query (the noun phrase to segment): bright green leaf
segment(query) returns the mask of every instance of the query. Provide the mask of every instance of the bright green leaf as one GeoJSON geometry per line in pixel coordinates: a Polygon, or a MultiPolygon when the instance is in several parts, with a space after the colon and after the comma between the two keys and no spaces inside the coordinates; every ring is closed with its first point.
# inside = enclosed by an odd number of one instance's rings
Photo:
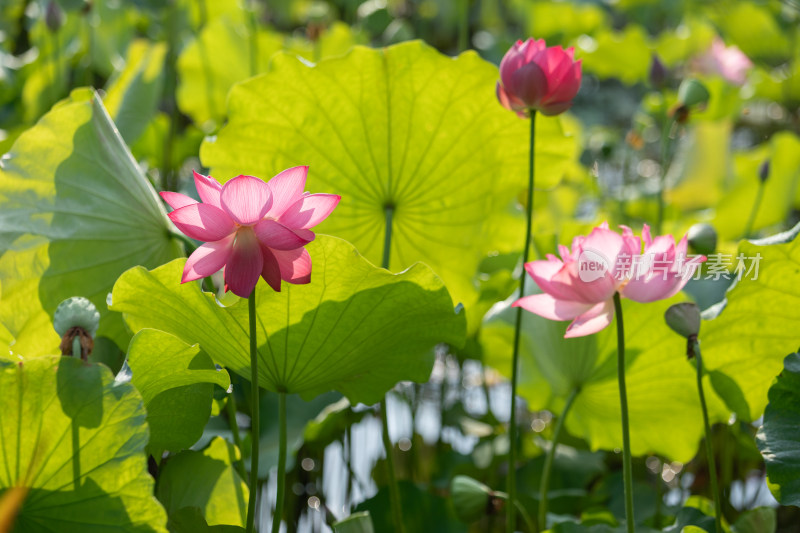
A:
{"type": "Polygon", "coordinates": [[[35,126],[23,134],[0,162],[0,277],[3,305],[0,309],[0,321],[15,338],[14,352],[29,356],[57,352],[58,336],[49,328],[50,316],[62,299],[78,295],[90,298],[102,315],[98,335],[110,337],[120,346],[126,346],[129,338],[118,315],[106,312],[106,298],[114,282],[121,273],[135,265],[155,267],[181,254],[178,243],[169,237],[170,225],[161,201],[134,161],[96,94],[86,89],[74,91],[70,98],[60,103],[35,126]]]}
{"type": "Polygon", "coordinates": [[[153,480],[148,472],[144,449],[149,436],[141,396],[130,384],[117,383],[106,366],[84,363],[78,359],[50,356],[17,361],[0,361],[0,390],[4,391],[0,429],[1,440],[0,491],[15,486],[30,488],[17,521],[16,530],[32,533],[106,531],[138,533],[166,533],[166,514],[153,496],[153,480]]]}
{"type": "MultiPolygon", "coordinates": [[[[208,526],[222,525],[245,526],[249,492],[247,484],[232,466],[233,462],[239,460],[239,452],[233,445],[220,438],[215,438],[204,451],[184,451],[169,459],[160,472],[156,494],[166,509],[172,522],[181,510],[188,508],[199,508],[208,526]]],[[[182,521],[189,518],[183,515],[182,521]]]]}
{"type": "Polygon", "coordinates": [[[775,533],[777,525],[776,509],[772,507],[760,507],[746,511],[740,515],[731,528],[733,533],[775,533]]]}
{"type": "Polygon", "coordinates": [[[212,360],[196,346],[190,346],[176,337],[162,331],[151,329],[143,329],[136,334],[129,345],[127,361],[132,373],[132,382],[142,394],[147,410],[147,422],[150,428],[150,440],[147,449],[158,459],[164,450],[175,452],[188,448],[198,440],[210,415],[214,383],[226,390],[231,383],[225,370],[216,370],[212,360]]]}
{"type": "Polygon", "coordinates": [[[769,403],[765,409],[763,424],[756,437],[757,443],[766,464],[769,488],[777,500],[784,505],[800,506],[800,354],[794,353],[785,358],[783,371],[768,392],[769,403]]]}
{"type": "Polygon", "coordinates": [[[167,50],[166,43],[151,43],[141,38],[131,43],[128,49],[126,67],[110,84],[103,102],[125,142],[129,144],[137,140],[155,114],[162,93],[164,60],[167,50]]]}
{"type": "MultiPolygon", "coordinates": [[[[775,376],[779,373],[784,355],[798,349],[796,329],[800,313],[800,273],[800,239],[783,244],[761,245],[744,241],[737,252],[745,258],[742,278],[727,294],[727,304],[716,319],[703,323],[700,333],[704,364],[709,372],[718,371],[730,377],[740,387],[737,396],[750,408],[737,414],[740,419],[752,421],[760,417],[767,402],[767,391],[775,376]],[[745,271],[753,266],[752,272],[745,271]]],[[[739,263],[734,257],[734,265],[739,263]]]]}
{"type": "MultiPolygon", "coordinates": [[[[686,361],[686,341],[667,328],[663,317],[667,308],[681,298],[677,297],[670,300],[644,304],[623,300],[623,315],[626,339],[626,377],[630,419],[631,449],[635,456],[656,453],[685,463],[694,456],[703,433],[702,414],[697,393],[695,370],[686,361]]],[[[610,449],[622,447],[622,434],[616,364],[617,358],[616,322],[595,335],[570,339],[562,338],[569,322],[555,322],[523,311],[519,394],[528,400],[531,410],[546,409],[560,413],[572,387],[582,388],[565,422],[568,431],[587,440],[592,449],[610,449]]],[[[518,308],[508,307],[508,302],[497,307],[488,315],[480,334],[486,361],[506,376],[510,373],[514,318],[518,308]]],[[[707,393],[711,416],[718,420],[726,420],[729,414],[717,397],[707,393]]],[[[712,388],[706,382],[706,392],[712,388]]]]}
{"type": "MultiPolygon", "coordinates": [[[[463,314],[455,314],[452,301],[442,282],[424,265],[418,264],[397,275],[373,266],[358,254],[348,242],[320,235],[308,248],[314,264],[312,282],[307,285],[284,285],[281,293],[276,293],[261,281],[256,288],[259,354],[259,385],[268,390],[302,394],[306,399],[335,388],[354,402],[373,403],[381,399],[386,391],[400,380],[424,381],[428,379],[434,359],[430,350],[438,341],[462,345],[465,327],[463,314]]],[[[149,326],[167,331],[189,343],[196,343],[217,362],[249,380],[250,369],[247,304],[241,300],[226,308],[219,305],[212,294],[201,292],[197,283],[179,284],[184,261],[179,259],[150,272],[142,268],[131,269],[121,277],[114,288],[112,309],[124,313],[127,323],[134,332],[149,326]]]]}
{"type": "MultiPolygon", "coordinates": [[[[494,239],[495,222],[520,195],[527,182],[530,123],[503,109],[495,99],[498,68],[469,51],[453,59],[420,42],[408,42],[379,50],[357,47],[343,57],[324,60],[312,67],[286,54],[275,55],[270,72],[234,87],[229,98],[229,121],[215,139],[204,143],[200,156],[218,180],[224,181],[243,173],[267,178],[290,166],[309,164],[308,190],[341,194],[343,198],[335,214],[319,226],[321,231],[350,240],[373,264],[381,264],[384,249],[387,207],[393,208],[390,270],[399,271],[418,261],[425,261],[444,281],[456,300],[468,306],[479,296],[473,279],[478,265],[489,251],[518,252],[522,245],[521,235],[511,243],[494,239]]],[[[558,118],[537,117],[536,185],[546,188],[556,184],[575,151],[573,141],[563,135],[558,118]]]]}

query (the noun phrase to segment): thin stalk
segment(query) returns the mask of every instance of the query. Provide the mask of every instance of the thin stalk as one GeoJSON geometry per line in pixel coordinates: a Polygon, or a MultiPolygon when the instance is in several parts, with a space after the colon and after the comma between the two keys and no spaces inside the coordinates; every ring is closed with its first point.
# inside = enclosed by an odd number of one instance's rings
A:
{"type": "Polygon", "coordinates": [[[522,517],[529,531],[532,532],[536,531],[533,521],[528,513],[518,500],[514,500],[514,506],[522,517]]]}
{"type": "Polygon", "coordinates": [[[627,533],[634,533],[635,528],[633,502],[633,486],[630,445],[628,409],[625,379],[625,345],[622,307],[619,292],[614,294],[614,302],[617,326],[618,362],[618,377],[622,423],[623,439],[623,474],[627,533]]]}
{"type": "Polygon", "coordinates": [[[166,106],[169,112],[169,131],[164,143],[160,173],[163,189],[169,191],[177,191],[177,177],[172,169],[173,150],[177,134],[178,120],[178,110],[176,102],[176,96],[177,74],[176,67],[179,43],[178,42],[178,8],[176,0],[172,0],[167,12],[168,22],[168,47],[165,68],[164,98],[166,106]]]}
{"type": "Polygon", "coordinates": [[[551,446],[546,456],[542,476],[540,481],[539,500],[538,523],[539,531],[544,531],[546,528],[546,518],[548,503],[548,492],[550,477],[556,451],[565,420],[580,389],[577,387],[572,389],[563,409],[556,423],[551,446]]]}
{"type": "MultiPolygon", "coordinates": [[[[509,421],[509,453],[507,483],[507,490],[509,498],[512,502],[516,501],[516,458],[517,436],[516,403],[516,394],[518,378],[519,352],[522,312],[522,308],[518,306],[515,322],[515,328],[513,345],[511,389],[511,409],[509,421]]],[[[523,250],[523,265],[528,262],[533,217],[534,181],[534,163],[535,125],[536,113],[531,109],[530,124],[529,157],[529,173],[527,203],[526,207],[527,211],[525,243],[523,250]]],[[[508,506],[506,514],[506,532],[515,532],[515,512],[513,506],[508,506]]],[[[520,284],[520,297],[525,295],[526,272],[523,268],[520,284]]]]}
{"type": "Polygon", "coordinates": [[[674,123],[674,119],[668,118],[665,123],[662,133],[661,140],[661,173],[658,194],[658,216],[656,226],[656,234],[660,236],[664,220],[665,202],[664,195],[666,187],[666,177],[668,169],[668,162],[671,140],[670,132],[674,123]]]}
{"type": "Polygon", "coordinates": [[[745,231],[743,237],[747,238],[751,236],[753,227],[763,198],[765,185],[765,181],[759,179],[759,184],[751,212],[745,227],[745,231]]]}
{"type": "Polygon", "coordinates": [[[258,55],[259,51],[258,42],[258,23],[256,13],[258,6],[258,1],[254,0],[251,5],[251,11],[249,20],[250,24],[250,34],[249,38],[250,50],[250,75],[255,76],[258,72],[258,55]]]}
{"type": "MultiPolygon", "coordinates": [[[[236,416],[237,410],[235,397],[232,391],[226,399],[226,411],[234,442],[235,445],[240,452],[243,451],[243,447],[236,416]]],[[[237,471],[243,479],[247,478],[244,466],[243,460],[238,460],[234,465],[237,471]]]]}
{"type": "MultiPolygon", "coordinates": [[[[380,404],[382,427],[382,437],[386,459],[389,483],[390,500],[394,524],[397,533],[405,533],[404,522],[403,524],[402,515],[400,495],[396,477],[393,455],[393,446],[389,437],[388,422],[388,416],[386,404],[386,398],[380,404]]],[[[382,268],[389,269],[390,261],[392,230],[394,208],[391,204],[384,207],[385,215],[385,235],[382,262],[382,268]]]]}
{"type": "Polygon", "coordinates": [[[52,97],[53,103],[57,101],[61,93],[61,48],[59,36],[59,29],[51,33],[53,46],[53,69],[52,92],[52,97]]]}
{"type": "Polygon", "coordinates": [[[273,516],[272,533],[279,533],[282,517],[285,495],[286,473],[287,443],[286,399],[286,392],[279,392],[279,454],[276,504],[275,511],[273,516]]]}
{"type": "Polygon", "coordinates": [[[661,477],[663,470],[664,461],[659,458],[656,476],[656,492],[655,511],[653,517],[653,523],[656,528],[661,528],[662,518],[662,508],[664,495],[663,490],[664,485],[661,477]]]}
{"type": "Polygon", "coordinates": [[[248,298],[250,345],[251,375],[251,458],[250,489],[246,527],[246,533],[250,533],[254,531],[258,485],[260,418],[259,410],[260,398],[258,380],[258,359],[257,344],[255,288],[248,298]]]}
{"type": "Polygon", "coordinates": [[[689,340],[692,353],[696,357],[697,380],[698,393],[702,410],[704,423],[707,458],[711,487],[713,493],[715,508],[715,521],[716,531],[719,533],[723,532],[721,521],[722,514],[721,501],[716,471],[715,456],[714,458],[711,430],[705,398],[702,380],[703,372],[703,366],[701,352],[697,338],[693,338],[689,340]]]}
{"type": "Polygon", "coordinates": [[[458,37],[458,51],[462,52],[468,49],[469,16],[469,8],[470,0],[458,0],[458,16],[459,20],[458,37]]]}

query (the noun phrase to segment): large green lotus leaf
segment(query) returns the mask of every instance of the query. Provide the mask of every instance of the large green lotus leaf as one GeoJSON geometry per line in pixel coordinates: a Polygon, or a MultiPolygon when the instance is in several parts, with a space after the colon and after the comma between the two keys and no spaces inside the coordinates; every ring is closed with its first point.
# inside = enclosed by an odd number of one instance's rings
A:
{"type": "MultiPolygon", "coordinates": [[[[685,463],[694,456],[703,433],[702,414],[697,393],[695,369],[686,361],[686,341],[671,331],[664,322],[664,311],[681,297],[645,304],[623,300],[626,349],[626,378],[629,409],[632,453],[636,455],[656,453],[685,463]]],[[[531,409],[547,409],[559,413],[573,387],[582,388],[565,422],[569,433],[585,438],[593,450],[621,448],[622,436],[616,364],[617,356],[616,323],[594,335],[570,339],[563,338],[568,322],[557,322],[523,311],[519,385],[518,393],[528,401],[531,409]]],[[[503,374],[510,376],[514,318],[518,309],[508,307],[513,298],[494,309],[487,317],[480,334],[485,360],[503,374]]],[[[727,420],[728,412],[723,403],[713,394],[710,382],[706,378],[705,387],[712,418],[719,421],[727,420]]]]}
{"type": "Polygon", "coordinates": [[[126,143],[131,144],[139,138],[156,112],[162,92],[164,65],[167,48],[166,43],[151,43],[143,38],[132,42],[128,48],[126,66],[110,84],[104,99],[104,104],[126,143]]]}
{"type": "Polygon", "coordinates": [[[132,339],[128,349],[127,362],[131,371],[131,381],[142,394],[147,410],[147,422],[150,429],[150,439],[148,449],[154,457],[159,458],[164,450],[175,452],[188,448],[199,439],[210,416],[214,384],[227,389],[231,383],[226,371],[216,369],[211,359],[196,346],[190,346],[174,336],[159,330],[145,329],[138,332],[132,339]]]}
{"type": "Polygon", "coordinates": [[[588,72],[595,74],[602,79],[611,78],[616,78],[629,85],[646,80],[648,75],[651,59],[651,46],[649,38],[646,32],[640,25],[628,25],[622,32],[615,32],[608,30],[599,31],[592,39],[580,41],[578,53],[579,57],[583,58],[583,68],[588,72]]]}
{"type": "Polygon", "coordinates": [[[96,94],[89,90],[75,90],[69,98],[56,106],[32,128],[21,135],[0,162],[0,280],[3,288],[0,321],[15,338],[13,351],[29,357],[57,352],[58,338],[50,325],[50,316],[62,299],[77,295],[90,298],[102,314],[98,335],[110,337],[120,346],[126,346],[129,338],[118,315],[108,313],[105,302],[113,283],[121,273],[135,265],[154,267],[180,255],[179,243],[170,239],[170,223],[160,200],[134,161],[96,94]]]}
{"type": "MultiPolygon", "coordinates": [[[[240,174],[251,174],[267,178],[286,168],[300,164],[310,164],[308,191],[338,193],[343,196],[335,215],[320,225],[320,230],[349,240],[373,263],[382,264],[387,206],[393,208],[390,270],[399,271],[417,261],[424,261],[444,280],[455,300],[468,306],[478,297],[474,278],[478,264],[489,251],[518,252],[522,246],[522,233],[512,243],[494,239],[495,222],[520,195],[527,183],[530,122],[500,107],[494,94],[499,70],[470,51],[451,59],[421,42],[408,42],[377,50],[357,46],[345,56],[321,61],[314,67],[282,53],[275,56],[269,73],[233,87],[229,100],[229,121],[216,138],[202,144],[201,159],[221,182],[240,174]]],[[[574,157],[574,141],[563,134],[558,118],[537,117],[536,181],[539,187],[552,187],[560,178],[568,160],[574,157]]]]}
{"type": "MultiPolygon", "coordinates": [[[[703,324],[700,334],[704,363],[708,370],[728,377],[723,395],[731,406],[736,405],[739,418],[750,421],[760,417],[767,403],[767,392],[774,378],[780,371],[784,355],[798,349],[797,325],[800,318],[800,241],[795,238],[799,226],[785,235],[785,239],[795,239],[790,242],[762,245],[744,241],[740,245],[738,251],[744,259],[745,270],[740,281],[727,293],[726,305],[718,317],[703,324]]],[[[734,256],[732,265],[739,263],[734,256]]]]}
{"type": "Polygon", "coordinates": [[[794,206],[800,169],[800,139],[792,133],[782,132],[774,135],[769,144],[736,156],[735,161],[735,180],[729,191],[717,205],[717,212],[713,222],[721,237],[735,239],[745,237],[746,226],[753,208],[759,185],[759,167],[766,158],[770,161],[769,177],[764,185],[764,193],[753,226],[753,231],[782,223],[794,206]]]}
{"type": "MultiPolygon", "coordinates": [[[[354,402],[373,403],[379,401],[387,390],[402,380],[424,381],[428,379],[434,361],[430,348],[439,342],[462,345],[465,327],[464,313],[456,314],[449,294],[439,278],[426,265],[418,264],[399,274],[376,268],[358,254],[350,243],[331,237],[321,236],[308,247],[314,266],[312,281],[309,285],[285,285],[278,294],[261,281],[256,288],[259,355],[259,385],[267,390],[301,394],[307,399],[334,388],[354,402]]],[[[250,375],[248,305],[242,300],[226,308],[217,303],[213,295],[201,292],[197,283],[179,284],[185,260],[177,260],[152,271],[141,268],[132,269],[121,276],[114,288],[112,309],[124,313],[127,323],[133,331],[155,326],[189,343],[196,343],[217,362],[248,379],[250,375]]]]}
{"type": "Polygon", "coordinates": [[[710,10],[717,23],[730,43],[736,45],[748,56],[753,59],[762,60],[773,65],[777,65],[784,62],[791,56],[792,48],[788,36],[788,32],[782,31],[768,4],[760,5],[753,2],[738,2],[731,4],[728,9],[710,10]]]}
{"type": "Polygon", "coordinates": [[[232,465],[236,461],[240,459],[239,452],[234,446],[221,438],[216,437],[204,451],[184,451],[170,458],[160,472],[156,494],[166,509],[171,521],[176,519],[181,511],[190,508],[200,509],[207,526],[222,525],[245,526],[249,492],[247,484],[232,465]]]}
{"type": "Polygon", "coordinates": [[[116,382],[106,366],[98,364],[86,364],[78,359],[49,356],[16,361],[0,361],[0,390],[4,391],[0,420],[0,463],[0,492],[16,485],[30,489],[17,520],[16,531],[74,533],[110,531],[138,533],[166,533],[166,514],[153,495],[153,480],[148,471],[144,448],[149,438],[142,398],[132,385],[116,382]]]}
{"type": "Polygon", "coordinates": [[[763,424],[756,436],[757,445],[765,460],[769,488],[777,500],[784,505],[792,505],[800,507],[800,354],[793,353],[785,358],[783,371],[768,391],[769,402],[764,412],[763,424]]]}
{"type": "MultiPolygon", "coordinates": [[[[212,131],[221,124],[226,114],[226,99],[231,86],[252,76],[251,56],[252,52],[250,41],[251,27],[244,16],[221,16],[208,23],[199,34],[180,54],[177,65],[179,80],[176,97],[180,109],[193,118],[194,122],[208,131],[212,131]]],[[[299,52],[309,60],[315,59],[315,53],[323,57],[342,54],[354,44],[352,33],[338,24],[333,32],[325,32],[321,35],[316,48],[305,42],[293,43],[282,34],[261,30],[257,31],[256,73],[267,72],[272,56],[277,52],[288,48],[293,52],[299,52]],[[305,45],[294,51],[297,44],[305,45]]]]}

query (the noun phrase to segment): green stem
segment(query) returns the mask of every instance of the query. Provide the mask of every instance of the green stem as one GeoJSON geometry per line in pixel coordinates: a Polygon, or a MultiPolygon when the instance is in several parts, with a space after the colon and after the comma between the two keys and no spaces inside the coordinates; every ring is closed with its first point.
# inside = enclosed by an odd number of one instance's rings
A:
{"type": "Polygon", "coordinates": [[[710,480],[712,489],[715,507],[715,518],[716,532],[723,533],[721,522],[722,513],[721,506],[721,500],[716,471],[716,464],[713,449],[711,430],[705,398],[702,380],[703,372],[703,366],[699,343],[695,337],[690,340],[690,350],[696,359],[697,379],[697,387],[703,415],[705,433],[706,449],[710,480]]]}
{"type": "Polygon", "coordinates": [[[751,236],[753,227],[763,198],[764,190],[765,186],[765,182],[759,179],[759,184],[756,196],[753,205],[752,209],[745,227],[746,228],[743,237],[747,238],[751,236]]]}
{"type": "Polygon", "coordinates": [[[459,20],[458,37],[458,51],[462,52],[468,49],[469,14],[469,8],[470,0],[458,0],[458,16],[459,20]]]}
{"type": "MultiPolygon", "coordinates": [[[[516,458],[517,436],[516,403],[516,394],[518,378],[519,352],[522,312],[522,308],[517,306],[513,346],[511,388],[511,408],[509,422],[509,453],[507,483],[507,491],[511,502],[516,501],[516,458]]],[[[532,225],[533,214],[535,123],[536,115],[535,111],[531,109],[530,124],[529,157],[529,174],[526,211],[527,209],[525,244],[523,250],[523,266],[528,262],[532,225]]],[[[506,532],[515,532],[515,514],[513,506],[508,506],[506,514],[506,532]]],[[[526,272],[523,268],[520,284],[520,298],[525,295],[526,272]]]]}
{"type": "Polygon", "coordinates": [[[250,344],[251,376],[251,458],[250,489],[246,527],[246,533],[250,533],[254,531],[258,486],[258,479],[260,431],[260,416],[259,412],[260,400],[258,374],[258,360],[256,322],[256,311],[255,288],[248,298],[250,344]]]}
{"type": "MultiPolygon", "coordinates": [[[[235,397],[233,392],[231,392],[226,399],[226,412],[235,445],[241,454],[243,448],[237,420],[236,416],[237,410],[235,397]]],[[[243,479],[247,478],[243,462],[243,459],[235,462],[235,467],[237,471],[243,479]]]]}
{"type": "Polygon", "coordinates": [[[178,8],[176,0],[172,0],[168,10],[168,47],[165,68],[164,96],[165,105],[169,112],[169,130],[164,143],[160,173],[163,188],[168,191],[177,191],[177,177],[172,169],[173,149],[177,135],[178,119],[178,111],[176,99],[177,72],[176,67],[178,51],[178,8]]]}
{"type": "MultiPolygon", "coordinates": [[[[393,454],[393,446],[389,437],[388,424],[388,416],[386,404],[386,399],[380,403],[382,427],[382,437],[386,459],[389,483],[390,501],[393,518],[397,533],[404,533],[405,531],[402,514],[400,495],[396,477],[393,454]]],[[[394,206],[390,204],[384,205],[385,217],[385,235],[382,262],[382,268],[389,270],[390,260],[393,216],[394,212],[394,206]]]]}
{"type": "Polygon", "coordinates": [[[662,132],[661,145],[661,171],[659,188],[658,193],[658,216],[655,229],[656,235],[660,235],[662,228],[664,219],[665,203],[664,195],[666,187],[666,177],[668,169],[668,161],[671,137],[670,132],[674,123],[674,119],[667,118],[662,132]]]}
{"type": "Polygon", "coordinates": [[[279,533],[282,517],[285,495],[286,473],[287,443],[286,399],[286,392],[279,392],[279,456],[277,480],[277,491],[275,512],[273,516],[272,533],[279,533]]]}
{"type": "Polygon", "coordinates": [[[533,521],[528,513],[518,500],[514,500],[514,506],[522,517],[529,531],[533,532],[537,531],[533,522],[533,521]]]}
{"type": "Polygon", "coordinates": [[[618,377],[622,423],[623,441],[623,474],[627,533],[634,533],[635,528],[633,502],[633,485],[631,460],[629,426],[627,397],[625,379],[625,345],[622,307],[619,292],[613,296],[616,316],[617,328],[618,360],[618,377]]]}
{"type": "Polygon", "coordinates": [[[555,427],[551,446],[546,456],[540,483],[539,498],[538,524],[540,532],[546,530],[546,518],[548,503],[548,492],[550,477],[556,451],[565,420],[580,389],[577,387],[572,389],[563,409],[558,419],[555,427]]]}

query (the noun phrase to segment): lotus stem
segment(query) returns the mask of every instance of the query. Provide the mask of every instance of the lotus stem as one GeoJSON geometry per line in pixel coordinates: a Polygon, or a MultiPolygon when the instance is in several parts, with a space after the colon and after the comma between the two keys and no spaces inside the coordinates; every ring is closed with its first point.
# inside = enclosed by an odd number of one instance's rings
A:
{"type": "MultiPolygon", "coordinates": [[[[518,306],[515,322],[512,362],[511,389],[511,408],[509,422],[509,453],[507,483],[507,491],[512,502],[516,501],[516,453],[517,441],[516,394],[518,378],[519,354],[520,337],[522,316],[522,308],[518,306]]],[[[528,262],[532,228],[534,189],[534,163],[535,127],[536,111],[530,110],[529,170],[526,212],[526,227],[525,244],[523,250],[523,265],[528,262]]],[[[513,506],[508,506],[506,517],[506,531],[513,532],[515,525],[515,512],[513,506]]],[[[520,284],[520,297],[525,296],[525,285],[527,276],[523,267],[520,284]]]]}
{"type": "Polygon", "coordinates": [[[723,532],[721,521],[722,516],[721,501],[716,471],[716,466],[713,448],[711,430],[702,380],[703,372],[703,364],[698,339],[694,336],[689,339],[690,356],[692,355],[696,358],[697,380],[697,388],[703,415],[707,458],[711,487],[713,494],[715,509],[715,521],[716,531],[719,533],[723,532]]]}
{"type": "Polygon", "coordinates": [[[281,523],[285,497],[286,471],[287,447],[286,392],[279,392],[279,454],[276,503],[272,526],[272,533],[279,533],[281,523]]]}
{"type": "Polygon", "coordinates": [[[250,489],[246,527],[246,533],[250,533],[254,531],[258,485],[260,419],[259,408],[260,400],[258,376],[258,360],[256,322],[256,311],[255,288],[248,298],[250,345],[251,375],[251,456],[250,489]]]}
{"type": "MultiPolygon", "coordinates": [[[[402,508],[399,490],[397,482],[393,456],[393,446],[390,439],[388,427],[388,415],[386,403],[386,397],[380,404],[382,427],[382,437],[386,459],[389,483],[390,502],[394,522],[397,533],[405,533],[404,524],[402,518],[402,508]]],[[[382,262],[382,268],[389,269],[390,261],[392,231],[394,208],[391,204],[384,205],[385,219],[385,235],[382,262]]]]}
{"type": "Polygon", "coordinates": [[[765,181],[759,181],[759,185],[757,191],[751,211],[746,224],[743,237],[748,238],[751,236],[757,215],[763,198],[765,185],[765,181]]]}
{"type": "Polygon", "coordinates": [[[618,292],[613,297],[614,301],[617,330],[618,360],[618,379],[620,398],[623,440],[623,472],[625,503],[626,527],[628,533],[635,533],[635,528],[633,502],[633,485],[630,444],[628,408],[625,380],[625,346],[623,316],[620,296],[618,292]]]}
{"type": "MultiPolygon", "coordinates": [[[[231,392],[226,399],[226,412],[231,430],[234,443],[240,453],[243,451],[243,447],[236,416],[237,410],[235,397],[233,392],[231,392]]],[[[247,478],[243,460],[241,459],[234,464],[237,471],[243,479],[247,478]]]]}
{"type": "Polygon", "coordinates": [[[565,420],[580,389],[576,387],[572,389],[563,409],[556,423],[551,446],[546,456],[540,483],[539,497],[538,526],[540,531],[546,530],[546,517],[548,505],[548,495],[549,483],[553,464],[556,451],[565,420]]]}
{"type": "Polygon", "coordinates": [[[675,121],[671,118],[667,118],[662,132],[661,145],[661,173],[658,194],[658,211],[655,234],[660,235],[662,232],[662,228],[664,219],[665,205],[665,200],[664,195],[666,188],[666,177],[668,169],[668,162],[671,140],[670,132],[675,121]]]}

